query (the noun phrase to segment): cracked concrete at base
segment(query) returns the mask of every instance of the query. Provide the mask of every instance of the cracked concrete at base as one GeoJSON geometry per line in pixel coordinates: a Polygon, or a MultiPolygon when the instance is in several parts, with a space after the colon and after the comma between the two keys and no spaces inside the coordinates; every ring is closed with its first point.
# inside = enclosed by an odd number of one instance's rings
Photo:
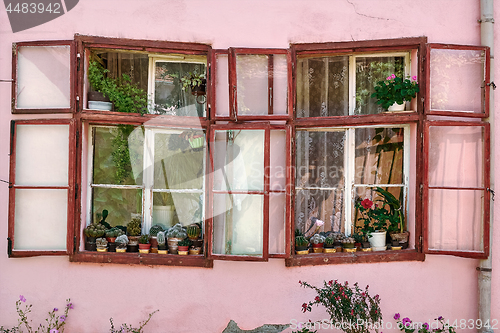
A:
{"type": "Polygon", "coordinates": [[[290,324],[265,324],[261,326],[251,330],[244,330],[240,329],[235,321],[231,320],[230,321],[227,326],[222,332],[223,333],[277,333],[281,332],[290,326],[290,324]]]}

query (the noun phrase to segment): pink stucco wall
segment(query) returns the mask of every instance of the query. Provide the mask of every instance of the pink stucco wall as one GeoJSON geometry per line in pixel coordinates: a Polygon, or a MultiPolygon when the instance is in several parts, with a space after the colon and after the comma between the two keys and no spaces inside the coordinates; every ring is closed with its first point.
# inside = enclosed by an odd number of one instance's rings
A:
{"type": "MultiPolygon", "coordinates": [[[[452,319],[477,319],[477,260],[447,256],[427,255],[425,262],[402,262],[286,268],[283,260],[273,259],[265,263],[215,261],[213,269],[86,264],[70,263],[66,257],[46,257],[11,259],[7,258],[7,227],[8,185],[0,182],[0,250],[0,292],[0,325],[10,326],[18,323],[14,303],[22,293],[34,307],[33,323],[40,322],[45,313],[55,307],[63,308],[65,299],[70,297],[75,305],[67,325],[67,332],[101,332],[109,330],[109,318],[113,316],[115,323],[137,323],[146,318],[149,312],[160,309],[147,327],[147,332],[221,332],[231,318],[245,329],[251,329],[266,323],[289,323],[293,318],[298,321],[325,319],[326,315],[320,308],[306,315],[301,312],[301,304],[313,298],[311,291],[299,287],[298,280],[317,284],[330,279],[357,281],[363,286],[369,283],[371,292],[381,294],[384,319],[390,321],[395,311],[418,321],[431,319],[440,315],[452,319]]],[[[196,0],[141,1],[133,0],[80,0],[79,4],[70,12],[50,22],[22,32],[12,33],[5,10],[0,9],[0,79],[11,79],[11,42],[42,40],[72,39],[75,33],[114,37],[208,43],[214,48],[243,47],[287,48],[289,43],[341,41],[426,36],[430,42],[480,45],[479,0],[350,0],[271,0],[206,1],[196,0]]],[[[10,114],[11,87],[9,83],[0,83],[0,179],[8,181],[9,121],[17,117],[10,114]]],[[[500,250],[496,244],[500,239],[500,228],[496,227],[493,236],[492,318],[500,320],[500,280],[497,269],[500,265],[500,250]]],[[[500,23],[500,8],[497,3],[495,20],[500,23]]],[[[500,77],[500,70],[496,66],[496,77],[500,77]]],[[[500,153],[498,146],[492,158],[500,153]]],[[[500,220],[498,211],[494,223],[500,220]]],[[[500,45],[497,33],[495,43],[500,45]]]]}

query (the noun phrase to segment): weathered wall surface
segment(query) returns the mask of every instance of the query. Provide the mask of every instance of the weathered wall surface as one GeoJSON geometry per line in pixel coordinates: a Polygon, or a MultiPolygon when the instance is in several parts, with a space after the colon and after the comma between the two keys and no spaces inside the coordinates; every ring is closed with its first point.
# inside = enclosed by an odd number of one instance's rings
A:
{"type": "MultiPolygon", "coordinates": [[[[45,313],[55,307],[63,308],[65,299],[70,297],[75,305],[68,322],[67,332],[102,332],[108,330],[110,316],[117,323],[138,323],[156,308],[160,310],[147,327],[147,332],[221,332],[232,318],[241,328],[250,329],[266,323],[287,323],[294,319],[299,321],[324,319],[327,315],[319,308],[305,315],[301,311],[301,304],[313,298],[313,293],[299,287],[298,280],[319,284],[324,280],[336,279],[370,285],[371,292],[380,294],[384,319],[389,322],[396,311],[417,321],[425,321],[441,315],[451,319],[475,319],[477,315],[477,260],[443,256],[427,256],[425,262],[403,262],[286,268],[283,260],[274,259],[264,263],[215,261],[213,269],[178,267],[149,267],[70,263],[66,257],[46,257],[11,259],[7,257],[8,184],[1,182],[0,190],[0,324],[9,326],[18,323],[14,303],[22,293],[34,307],[33,322],[40,322],[45,313]]],[[[105,0],[81,0],[74,9],[55,20],[22,32],[12,33],[5,10],[0,10],[0,79],[11,79],[11,42],[39,40],[73,39],[74,33],[114,37],[208,43],[214,48],[243,47],[287,48],[289,43],[342,41],[427,36],[430,42],[480,45],[479,0],[350,0],[270,0],[209,1],[193,0],[105,0]]],[[[9,145],[9,122],[16,117],[10,114],[11,87],[9,83],[0,83],[0,179],[8,181],[9,145]]],[[[500,239],[500,227],[496,227],[493,236],[492,318],[500,319],[500,279],[496,270],[500,265],[500,251],[496,244],[500,239]]],[[[497,4],[495,21],[500,22],[500,8],[497,4]]],[[[496,78],[500,77],[500,71],[496,66],[496,78]]],[[[495,43],[500,45],[497,33],[495,43]]],[[[495,157],[500,152],[498,148],[494,152],[495,157]]]]}

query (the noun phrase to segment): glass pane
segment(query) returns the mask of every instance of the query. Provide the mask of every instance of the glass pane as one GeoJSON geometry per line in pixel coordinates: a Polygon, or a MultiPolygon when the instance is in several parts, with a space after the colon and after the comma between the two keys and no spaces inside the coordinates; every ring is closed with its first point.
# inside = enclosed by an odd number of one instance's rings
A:
{"type": "Polygon", "coordinates": [[[268,65],[269,59],[267,55],[237,55],[236,60],[237,74],[237,102],[238,108],[237,113],[240,115],[264,115],[268,114],[268,94],[269,80],[268,65]]]}
{"type": "Polygon", "coordinates": [[[309,190],[296,190],[295,215],[295,227],[301,231],[307,236],[311,236],[315,233],[316,229],[315,223],[312,218],[317,218],[325,223],[318,231],[320,232],[325,231],[344,232],[345,228],[344,219],[345,219],[344,198],[344,192],[343,188],[339,188],[327,190],[317,188],[309,190]]]}
{"type": "Polygon", "coordinates": [[[484,128],[479,126],[475,127],[471,126],[429,126],[429,186],[473,187],[482,187],[484,179],[484,128]]]}
{"type": "Polygon", "coordinates": [[[429,249],[456,251],[483,251],[483,233],[484,191],[478,190],[451,190],[429,189],[429,227],[428,231],[429,239],[429,249]]]}
{"type": "Polygon", "coordinates": [[[404,128],[357,128],[355,131],[356,148],[355,153],[355,184],[403,184],[404,128]]]}
{"type": "Polygon", "coordinates": [[[17,108],[35,109],[36,108],[70,108],[70,88],[71,84],[70,79],[70,45],[62,45],[60,46],[25,46],[19,47],[17,63],[17,108]]]}
{"type": "Polygon", "coordinates": [[[314,117],[337,116],[348,115],[349,105],[349,56],[337,56],[335,57],[299,58],[297,61],[297,117],[314,117]]]}
{"type": "Polygon", "coordinates": [[[273,88],[272,92],[273,106],[273,114],[287,114],[288,104],[287,106],[288,101],[287,96],[288,88],[287,65],[287,55],[273,55],[273,88]]]}
{"type": "Polygon", "coordinates": [[[219,116],[229,117],[229,88],[228,67],[228,55],[224,54],[218,54],[216,57],[216,115],[219,116]]]}
{"type": "MultiPolygon", "coordinates": [[[[359,219],[365,217],[355,206],[356,203],[361,203],[363,200],[368,199],[373,202],[377,208],[384,208],[387,210],[386,214],[391,213],[391,206],[382,204],[387,201],[382,194],[376,191],[377,187],[354,187],[354,194],[353,192],[354,201],[352,204],[353,218],[355,231],[358,231],[364,227],[364,220],[359,219]]],[[[399,202],[402,208],[404,218],[405,206],[405,195],[403,186],[398,186],[384,187],[380,187],[394,196],[399,202]]],[[[390,231],[395,231],[402,226],[398,223],[388,230],[390,231]]],[[[403,226],[404,230],[408,230],[408,226],[404,219],[403,226]]]]}
{"type": "Polygon", "coordinates": [[[173,130],[166,133],[155,133],[154,160],[154,189],[201,189],[203,186],[204,175],[205,137],[203,130],[179,130],[175,131],[173,130]]]}
{"type": "Polygon", "coordinates": [[[226,131],[216,131],[215,136],[214,163],[214,189],[219,190],[264,190],[264,130],[228,130],[226,131]]]}
{"type": "Polygon", "coordinates": [[[124,52],[110,52],[100,49],[93,49],[90,53],[87,79],[89,83],[89,91],[87,95],[89,109],[106,110],[113,110],[119,112],[126,112],[143,113],[147,112],[148,102],[148,82],[149,60],[147,54],[124,52]]]}
{"type": "Polygon", "coordinates": [[[200,93],[199,95],[188,86],[184,88],[182,79],[191,77],[191,74],[196,75],[202,75],[206,80],[206,65],[203,63],[189,63],[166,61],[155,61],[154,113],[183,116],[205,117],[206,83],[201,85],[205,90],[205,94],[200,93]]]}
{"type": "Polygon", "coordinates": [[[283,193],[271,193],[269,197],[269,253],[276,254],[281,254],[285,253],[285,229],[286,207],[286,195],[283,193]]]}
{"type": "Polygon", "coordinates": [[[287,156],[286,145],[286,132],[282,130],[271,130],[270,135],[270,189],[273,191],[286,191],[286,160],[287,156]]]}
{"type": "Polygon", "coordinates": [[[16,166],[15,181],[17,185],[38,185],[67,186],[68,182],[69,154],[69,125],[46,125],[17,125],[16,130],[16,166]]]}
{"type": "Polygon", "coordinates": [[[344,148],[346,135],[344,130],[339,131],[318,131],[314,132],[310,131],[297,131],[296,136],[296,187],[300,188],[309,187],[319,187],[323,188],[344,187],[344,148]]]}
{"type": "Polygon", "coordinates": [[[14,250],[59,250],[66,251],[66,245],[67,227],[68,191],[65,189],[50,189],[46,190],[18,189],[15,192],[15,205],[14,250]]]}
{"type": "Polygon", "coordinates": [[[105,221],[113,227],[118,225],[125,226],[132,220],[132,214],[138,214],[142,215],[142,189],[103,188],[93,187],[92,190],[92,216],[93,222],[98,222],[97,213],[102,214],[103,210],[108,210],[108,216],[105,221]]]}
{"type": "Polygon", "coordinates": [[[263,256],[263,195],[229,194],[214,194],[214,201],[213,240],[213,254],[263,256]]]}
{"type": "Polygon", "coordinates": [[[93,183],[98,184],[142,185],[143,169],[143,150],[144,136],[141,128],[130,125],[120,125],[116,127],[98,127],[94,128],[93,183]]]}
{"type": "Polygon", "coordinates": [[[393,74],[399,77],[404,77],[405,73],[405,56],[384,56],[382,57],[356,57],[356,95],[355,114],[374,114],[387,111],[380,106],[376,104],[377,100],[370,97],[375,91],[374,87],[376,86],[378,81],[385,81],[387,77],[393,74]]]}
{"type": "Polygon", "coordinates": [[[439,49],[431,49],[430,70],[430,102],[432,110],[438,110],[459,111],[479,113],[483,112],[483,108],[485,61],[485,53],[481,50],[461,50],[439,49]]]}

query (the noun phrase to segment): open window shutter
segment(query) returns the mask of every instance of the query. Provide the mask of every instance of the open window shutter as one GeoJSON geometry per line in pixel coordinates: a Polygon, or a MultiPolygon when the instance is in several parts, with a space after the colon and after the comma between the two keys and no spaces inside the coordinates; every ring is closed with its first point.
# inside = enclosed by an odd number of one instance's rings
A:
{"type": "Polygon", "coordinates": [[[75,46],[74,41],[49,41],[45,42],[25,42],[14,44],[13,49],[12,113],[72,113],[75,105],[75,88],[74,81],[76,65],[75,46]]]}
{"type": "Polygon", "coordinates": [[[430,44],[427,49],[427,58],[426,71],[428,80],[427,85],[426,116],[424,131],[424,177],[423,182],[424,228],[423,250],[427,253],[446,254],[474,258],[487,258],[489,254],[489,223],[490,201],[489,185],[490,175],[490,124],[479,118],[487,118],[489,113],[489,49],[484,47],[430,44]]]}
{"type": "Polygon", "coordinates": [[[289,119],[290,115],[288,111],[289,90],[291,68],[290,53],[284,49],[261,49],[231,48],[229,51],[229,67],[230,103],[231,115],[234,119],[247,120],[253,120],[265,118],[272,119],[289,119]]]}
{"type": "Polygon", "coordinates": [[[57,120],[21,120],[12,122],[11,137],[9,207],[8,250],[10,257],[23,257],[43,255],[64,255],[72,251],[73,237],[71,224],[74,217],[75,185],[73,168],[75,156],[74,142],[75,132],[74,120],[66,119],[57,120]]]}
{"type": "Polygon", "coordinates": [[[246,125],[216,125],[211,128],[210,170],[211,204],[209,212],[208,255],[209,259],[234,260],[267,261],[269,256],[269,153],[270,129],[268,124],[258,123],[246,125]]]}
{"type": "Polygon", "coordinates": [[[427,51],[426,76],[429,80],[427,84],[426,114],[462,117],[483,118],[489,117],[489,92],[490,52],[488,47],[476,46],[466,46],[442,44],[428,44],[427,51]]]}

